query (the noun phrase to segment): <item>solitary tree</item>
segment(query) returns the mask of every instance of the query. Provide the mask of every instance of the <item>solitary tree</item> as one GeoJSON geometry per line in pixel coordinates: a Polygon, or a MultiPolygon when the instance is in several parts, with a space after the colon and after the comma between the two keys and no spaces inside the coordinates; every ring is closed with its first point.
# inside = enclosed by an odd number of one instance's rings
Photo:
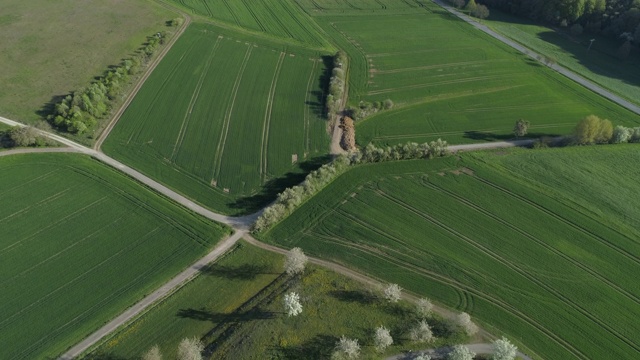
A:
{"type": "Polygon", "coordinates": [[[374,341],[375,343],[375,347],[378,352],[382,352],[389,346],[393,343],[393,340],[388,329],[383,326],[381,326],[376,329],[374,341]]]}
{"type": "Polygon", "coordinates": [[[198,338],[192,337],[194,338],[184,338],[180,343],[178,347],[177,356],[177,360],[202,360],[202,356],[201,354],[204,349],[202,342],[198,338]]]}
{"type": "Polygon", "coordinates": [[[337,343],[332,357],[333,360],[356,359],[360,353],[360,346],[357,339],[350,339],[343,335],[337,343]]]}
{"type": "Polygon", "coordinates": [[[384,290],[384,297],[390,302],[394,303],[400,300],[401,294],[401,289],[398,284],[389,284],[384,290]]]}
{"type": "Polygon", "coordinates": [[[495,340],[493,343],[494,354],[492,360],[512,360],[516,358],[517,352],[517,347],[514,345],[507,339],[504,337],[501,339],[495,340]]]}
{"type": "Polygon", "coordinates": [[[473,360],[473,359],[476,354],[471,351],[467,346],[461,345],[455,345],[452,350],[448,355],[448,359],[451,360],[473,360]]]}
{"type": "Polygon", "coordinates": [[[155,345],[147,351],[143,356],[143,360],[162,360],[162,356],[159,348],[158,345],[155,345]]]}
{"type": "Polygon", "coordinates": [[[478,327],[472,322],[469,314],[464,312],[457,315],[453,316],[450,321],[450,325],[452,330],[461,330],[468,335],[473,335],[478,332],[478,327]]]}
{"type": "Polygon", "coordinates": [[[284,304],[285,310],[289,316],[295,316],[299,315],[302,311],[302,307],[299,300],[299,296],[296,292],[291,292],[284,295],[284,304]]]}
{"type": "Polygon", "coordinates": [[[288,254],[284,264],[284,268],[287,274],[291,275],[298,274],[303,272],[308,259],[301,248],[297,247],[291,249],[288,254]]]}
{"type": "Polygon", "coordinates": [[[433,308],[433,304],[431,302],[428,298],[423,298],[419,299],[416,305],[416,312],[419,318],[423,319],[427,317],[431,314],[433,308]]]}
{"type": "Polygon", "coordinates": [[[579,122],[574,130],[574,138],[576,143],[586,145],[584,144],[603,143],[609,142],[613,135],[613,126],[609,120],[603,120],[594,115],[589,115],[579,122]]]}
{"type": "Polygon", "coordinates": [[[520,120],[517,120],[513,129],[513,133],[516,137],[520,137],[525,136],[528,132],[529,127],[530,125],[529,121],[527,121],[523,119],[518,119],[520,120]]]}
{"type": "Polygon", "coordinates": [[[409,335],[411,340],[416,342],[425,343],[431,342],[434,338],[431,328],[425,320],[420,320],[410,331],[409,335]]]}

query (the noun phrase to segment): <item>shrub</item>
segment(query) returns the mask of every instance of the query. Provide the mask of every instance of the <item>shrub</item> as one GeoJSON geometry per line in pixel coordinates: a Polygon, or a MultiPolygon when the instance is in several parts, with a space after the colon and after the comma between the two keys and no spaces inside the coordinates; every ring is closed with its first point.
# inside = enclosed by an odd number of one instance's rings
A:
{"type": "Polygon", "coordinates": [[[589,115],[579,122],[574,130],[574,142],[581,145],[585,145],[597,143],[605,143],[609,142],[613,135],[613,128],[611,122],[605,119],[604,120],[594,115],[589,115]]]}

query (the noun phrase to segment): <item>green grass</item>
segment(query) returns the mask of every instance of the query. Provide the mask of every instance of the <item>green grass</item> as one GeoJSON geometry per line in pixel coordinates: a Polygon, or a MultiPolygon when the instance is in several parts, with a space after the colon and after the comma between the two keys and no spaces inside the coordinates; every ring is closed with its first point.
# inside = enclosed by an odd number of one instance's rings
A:
{"type": "Polygon", "coordinates": [[[275,38],[279,38],[317,48],[331,48],[324,38],[321,29],[292,1],[268,0],[170,0],[175,4],[195,14],[229,24],[239,29],[243,29],[262,34],[275,38]]]}
{"type": "MultiPolygon", "coordinates": [[[[292,279],[281,274],[283,257],[242,243],[237,248],[204,271],[200,276],[94,350],[88,357],[97,359],[108,358],[129,359],[138,358],[152,346],[158,343],[165,358],[174,358],[178,343],[186,336],[202,338],[215,359],[327,359],[340,335],[358,338],[363,346],[363,358],[374,358],[372,330],[382,324],[391,329],[396,344],[386,354],[391,354],[422,347],[410,343],[406,338],[406,328],[414,322],[413,306],[405,302],[390,305],[379,299],[371,289],[335,273],[310,265],[301,279],[292,279]],[[302,316],[288,318],[282,311],[282,294],[293,290],[300,294],[303,305],[302,316]]],[[[441,318],[429,319],[435,334],[442,338],[430,345],[437,346],[467,340],[463,336],[445,331],[441,318]]]]}
{"type": "MultiPolygon", "coordinates": [[[[524,118],[532,123],[531,136],[568,134],[580,119],[590,114],[608,118],[617,124],[640,124],[640,117],[596,95],[463,22],[434,4],[429,4],[400,12],[391,9],[374,12],[366,10],[345,10],[345,15],[327,15],[314,17],[323,27],[332,40],[350,55],[349,86],[349,103],[356,107],[360,101],[382,101],[389,97],[396,105],[393,110],[380,112],[356,123],[357,142],[362,146],[370,142],[390,145],[408,141],[422,142],[442,138],[452,143],[467,143],[511,139],[513,125],[517,119],[524,118]]],[[[394,1],[399,7],[404,2],[394,1]]]]}
{"type": "Polygon", "coordinates": [[[129,179],[120,173],[88,157],[68,154],[30,154],[0,157],[0,223],[3,235],[0,239],[0,281],[3,290],[0,294],[0,357],[7,359],[54,358],[149,293],[204,254],[229,231],[221,226],[179,207],[129,179]]]}
{"type": "Polygon", "coordinates": [[[89,84],[95,76],[99,76],[111,65],[116,65],[141,45],[149,35],[166,29],[165,22],[174,18],[175,14],[152,2],[141,0],[124,1],[108,0],[91,0],[79,2],[71,0],[52,2],[45,0],[8,0],[3,2],[0,24],[0,66],[3,70],[0,74],[0,115],[14,120],[33,122],[40,119],[39,111],[55,97],[64,96],[71,92],[89,84]]]}
{"type": "Polygon", "coordinates": [[[181,37],[145,83],[104,144],[106,153],[165,183],[201,203],[220,212],[234,214],[255,210],[271,200],[277,191],[299,180],[305,171],[306,162],[327,153],[326,121],[322,117],[322,80],[325,75],[325,65],[320,53],[266,41],[255,43],[252,38],[205,24],[192,24],[181,37]]]}
{"type": "Polygon", "coordinates": [[[586,32],[579,36],[571,35],[569,29],[555,29],[540,25],[522,18],[515,17],[492,9],[490,17],[482,22],[498,32],[513,39],[537,52],[552,58],[559,64],[598,84],[636,104],[640,104],[640,66],[638,61],[640,57],[636,54],[625,60],[621,60],[616,56],[618,48],[624,41],[595,35],[586,32]],[[591,39],[595,39],[591,49],[587,51],[591,39]]]}
{"type": "Polygon", "coordinates": [[[343,175],[262,237],[267,241],[286,247],[300,246],[308,253],[342,263],[433,298],[445,304],[468,312],[496,334],[503,333],[527,347],[526,353],[534,353],[536,358],[561,359],[584,358],[634,358],[640,348],[639,325],[633,315],[640,304],[640,290],[635,271],[640,263],[640,233],[637,229],[640,207],[637,201],[640,149],[635,145],[542,150],[515,150],[470,154],[440,160],[402,162],[360,166],[343,175]]]}

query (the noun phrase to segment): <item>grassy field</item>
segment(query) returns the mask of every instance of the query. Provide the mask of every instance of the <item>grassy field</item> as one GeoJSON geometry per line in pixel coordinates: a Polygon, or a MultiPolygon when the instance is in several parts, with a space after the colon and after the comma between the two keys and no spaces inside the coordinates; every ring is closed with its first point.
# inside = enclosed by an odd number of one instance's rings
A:
{"type": "Polygon", "coordinates": [[[637,200],[640,150],[636,145],[540,150],[508,150],[464,155],[440,160],[403,162],[361,166],[343,175],[261,238],[285,247],[301,246],[306,252],[348,265],[470,313],[496,334],[505,333],[528,347],[525,352],[547,359],[613,358],[634,359],[640,350],[639,325],[636,318],[640,303],[640,290],[635,271],[640,264],[640,247],[638,225],[640,205],[637,200]]]}
{"type": "Polygon", "coordinates": [[[0,240],[0,359],[54,358],[166,281],[210,249],[228,230],[181,208],[134,182],[122,174],[87,157],[68,154],[28,154],[0,158],[0,224],[3,235],[0,240]]]}
{"type": "Polygon", "coordinates": [[[275,192],[264,200],[260,194],[266,189],[280,189],[299,180],[310,160],[326,154],[328,146],[326,123],[322,116],[323,93],[321,84],[325,73],[325,62],[319,53],[266,41],[256,43],[250,38],[209,25],[193,24],[186,30],[141,89],[102,147],[106,153],[169,185],[204,205],[225,213],[238,213],[254,210],[270,200],[275,192]]]}
{"type": "MultiPolygon", "coordinates": [[[[588,91],[456,18],[430,2],[417,6],[416,2],[384,1],[392,5],[374,11],[352,2],[319,1],[309,2],[328,10],[307,10],[321,24],[332,40],[350,55],[349,88],[349,103],[356,107],[360,101],[382,101],[388,98],[397,104],[393,110],[380,112],[356,123],[357,142],[362,146],[372,141],[378,144],[395,144],[408,141],[422,142],[442,138],[454,143],[466,143],[510,139],[514,121],[521,118],[531,121],[531,136],[567,134],[584,115],[595,114],[621,124],[639,124],[640,117],[588,91]]],[[[369,1],[370,7],[376,7],[375,2],[369,1]]]]}
{"type": "Polygon", "coordinates": [[[322,31],[293,1],[266,0],[172,0],[170,1],[194,14],[226,23],[242,29],[266,35],[271,37],[284,39],[317,48],[332,48],[323,36],[322,31]]]}
{"type": "Polygon", "coordinates": [[[593,81],[630,101],[640,104],[640,58],[639,54],[631,55],[627,60],[621,60],[616,56],[618,48],[624,42],[620,40],[614,40],[589,33],[585,33],[579,36],[571,35],[569,29],[554,29],[491,9],[491,16],[483,22],[500,33],[513,39],[540,53],[552,58],[559,64],[593,81]],[[588,52],[590,39],[596,39],[588,52]]]}
{"type": "Polygon", "coordinates": [[[108,66],[117,64],[142,44],[148,35],[166,29],[165,22],[174,18],[176,14],[150,1],[89,0],[83,1],[63,0],[55,2],[44,0],[5,0],[0,6],[0,66],[3,70],[0,74],[0,115],[16,120],[32,122],[41,117],[36,113],[55,97],[63,96],[88,84],[94,77],[102,74],[108,66]]]}
{"type": "MultiPolygon", "coordinates": [[[[195,336],[203,339],[213,359],[327,359],[337,339],[342,335],[358,338],[363,346],[363,358],[373,358],[371,332],[376,326],[384,325],[391,330],[396,344],[386,353],[391,354],[421,346],[408,343],[404,328],[413,321],[412,305],[403,302],[390,306],[375,296],[371,289],[334,273],[311,266],[300,280],[281,275],[283,257],[242,243],[232,252],[205,270],[203,274],[101,345],[87,357],[93,359],[136,359],[154,345],[158,343],[165,358],[174,358],[177,346],[182,338],[195,336]],[[293,290],[299,292],[303,302],[303,315],[289,319],[282,311],[282,295],[293,290]]],[[[467,340],[462,335],[445,332],[441,319],[430,320],[436,334],[441,337],[434,345],[467,340]]]]}

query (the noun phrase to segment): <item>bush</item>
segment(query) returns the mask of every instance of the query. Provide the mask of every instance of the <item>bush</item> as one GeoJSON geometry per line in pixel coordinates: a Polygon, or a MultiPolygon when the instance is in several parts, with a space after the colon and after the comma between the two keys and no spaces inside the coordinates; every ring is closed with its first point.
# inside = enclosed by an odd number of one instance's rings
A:
{"type": "Polygon", "coordinates": [[[613,127],[610,121],[605,119],[604,120],[594,115],[589,115],[579,122],[574,130],[574,140],[576,144],[585,145],[597,143],[597,144],[606,143],[610,141],[613,135],[613,127]]]}

